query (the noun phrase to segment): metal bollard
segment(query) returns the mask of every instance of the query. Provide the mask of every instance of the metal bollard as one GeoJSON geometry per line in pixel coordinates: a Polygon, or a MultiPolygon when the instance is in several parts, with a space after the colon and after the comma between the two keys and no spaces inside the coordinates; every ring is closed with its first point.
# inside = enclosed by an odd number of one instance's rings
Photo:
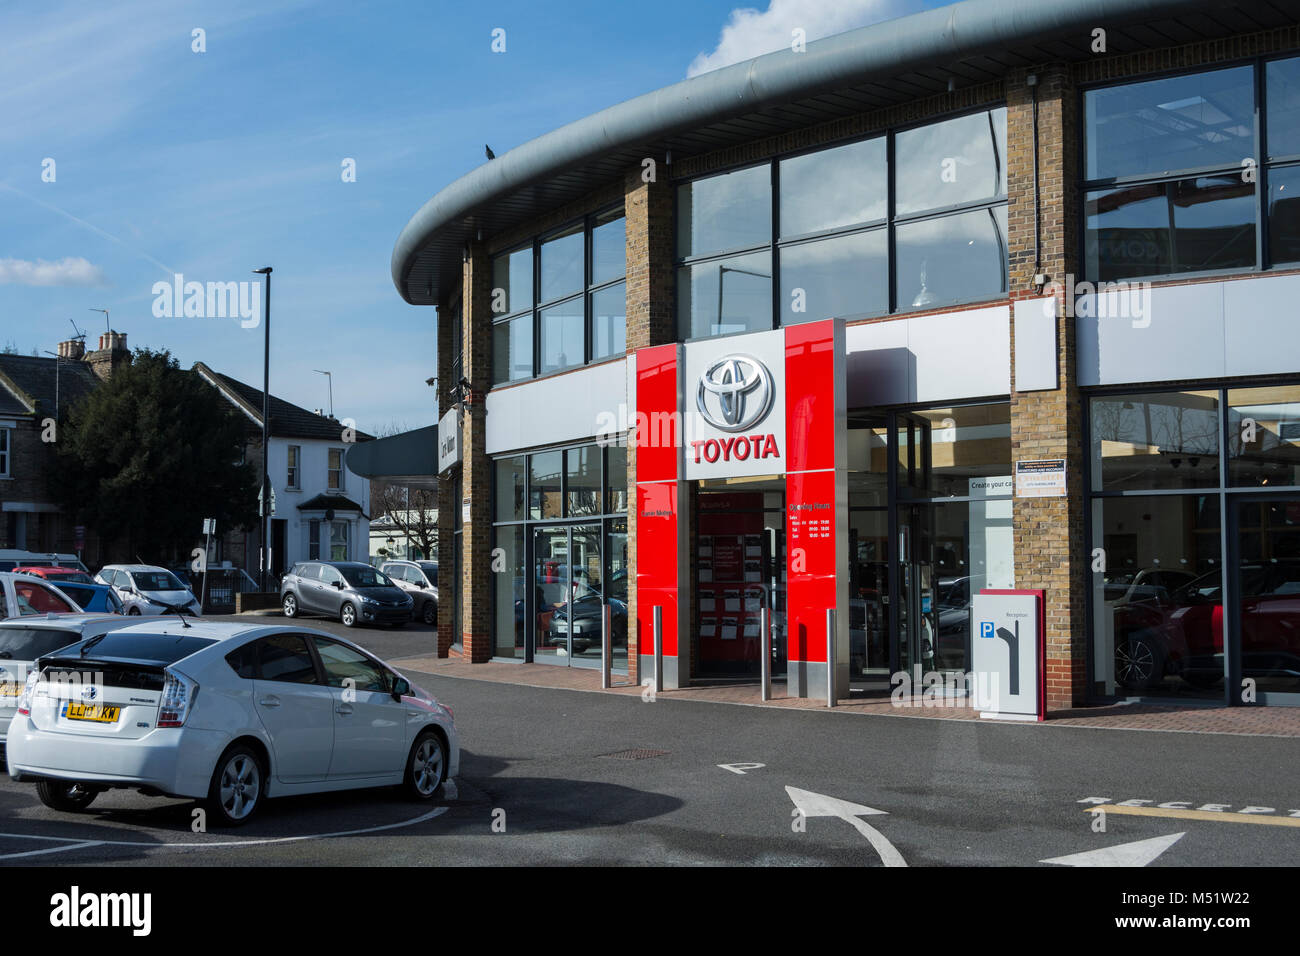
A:
{"type": "Polygon", "coordinates": [[[771,699],[771,636],[769,624],[769,613],[767,607],[761,607],[759,623],[760,628],[761,680],[761,701],[766,702],[771,699]]]}
{"type": "Polygon", "coordinates": [[[663,692],[663,657],[662,638],[663,634],[662,623],[662,606],[655,606],[653,610],[654,669],[654,689],[656,693],[663,692]]]}
{"type": "Polygon", "coordinates": [[[827,706],[833,708],[836,702],[835,685],[835,608],[828,608],[826,614],[827,662],[827,706]]]}
{"type": "Polygon", "coordinates": [[[601,665],[601,689],[610,689],[612,682],[611,676],[612,656],[612,606],[606,601],[602,605],[601,665]]]}

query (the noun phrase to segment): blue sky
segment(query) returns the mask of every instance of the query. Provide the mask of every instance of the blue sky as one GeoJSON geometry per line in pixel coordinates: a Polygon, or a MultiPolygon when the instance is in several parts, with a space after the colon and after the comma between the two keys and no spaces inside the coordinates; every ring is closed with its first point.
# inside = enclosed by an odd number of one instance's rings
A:
{"type": "Polygon", "coordinates": [[[307,2],[303,0],[134,0],[130,3],[14,3],[0,8],[0,344],[30,355],[72,335],[71,318],[95,341],[105,317],[88,309],[105,307],[132,347],[167,348],[187,367],[200,359],[217,370],[260,386],[263,331],[226,318],[155,318],[153,284],[178,272],[199,283],[256,280],[252,268],[273,265],[272,392],[308,408],[326,407],[326,380],[312,369],[332,371],[335,413],[372,432],[434,423],[433,392],[424,383],[435,371],[433,310],[405,305],[390,282],[392,244],[411,215],[439,189],[484,161],[484,142],[498,154],[591,112],[698,72],[784,46],[794,23],[816,37],[939,4],[920,0],[776,0],[752,10],[716,0],[666,0],[652,5],[624,2],[307,2]],[[506,53],[489,48],[496,27],[506,30],[506,53]],[[356,183],[340,178],[345,157],[356,161],[356,183]],[[192,52],[194,28],[205,30],[206,53],[192,52]],[[41,180],[45,159],[54,159],[54,183],[41,180]]]}

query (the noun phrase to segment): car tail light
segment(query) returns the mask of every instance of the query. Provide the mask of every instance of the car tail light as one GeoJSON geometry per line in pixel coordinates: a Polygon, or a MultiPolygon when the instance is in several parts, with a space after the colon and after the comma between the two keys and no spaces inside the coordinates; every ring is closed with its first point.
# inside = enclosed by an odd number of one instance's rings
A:
{"type": "Polygon", "coordinates": [[[199,686],[196,682],[169,668],[164,671],[165,680],[157,723],[157,727],[161,728],[182,726],[192,708],[199,686]]]}
{"type": "Polygon", "coordinates": [[[17,705],[17,714],[25,716],[30,715],[30,709],[35,687],[39,680],[39,668],[33,667],[27,676],[25,684],[17,705]]]}

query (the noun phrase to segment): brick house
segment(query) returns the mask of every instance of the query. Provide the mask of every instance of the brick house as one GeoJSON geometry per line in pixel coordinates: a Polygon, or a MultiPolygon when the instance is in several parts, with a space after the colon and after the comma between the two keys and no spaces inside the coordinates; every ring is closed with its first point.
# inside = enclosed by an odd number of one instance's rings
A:
{"type": "Polygon", "coordinates": [[[54,460],[52,421],[63,421],[67,409],[131,360],[126,334],[108,332],[100,334],[97,349],[87,353],[81,338],[59,342],[56,357],[0,354],[0,548],[48,552],[81,552],[84,563],[95,568],[105,560],[104,544],[89,528],[79,546],[74,523],[63,514],[49,492],[46,475],[54,460]]]}

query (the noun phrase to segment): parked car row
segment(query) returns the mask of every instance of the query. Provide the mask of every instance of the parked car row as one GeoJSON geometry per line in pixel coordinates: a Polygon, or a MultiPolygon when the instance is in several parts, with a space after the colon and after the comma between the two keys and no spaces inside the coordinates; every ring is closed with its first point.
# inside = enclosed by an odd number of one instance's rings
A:
{"type": "Polygon", "coordinates": [[[415,612],[415,601],[412,595],[398,586],[385,572],[360,562],[304,561],[293,566],[282,578],[280,589],[281,606],[285,617],[292,619],[304,613],[321,614],[336,618],[349,628],[364,623],[384,623],[398,628],[409,622],[415,612]]]}
{"type": "Polygon", "coordinates": [[[0,622],[0,737],[11,779],[35,784],[40,801],[57,811],[84,811],[104,790],[128,787],[146,795],[198,799],[212,824],[237,825],[247,822],[270,796],[396,785],[418,800],[430,800],[459,768],[459,744],[452,711],[387,664],[348,640],[295,626],[189,621],[184,607],[175,617],[146,622],[121,615],[61,614],[0,622]]]}
{"type": "Polygon", "coordinates": [[[0,573],[0,619],[52,613],[62,614],[83,611],[93,611],[134,616],[184,612],[197,616],[201,614],[200,604],[191,591],[166,569],[147,565],[106,565],[93,579],[85,570],[68,566],[25,564],[0,573]]]}

